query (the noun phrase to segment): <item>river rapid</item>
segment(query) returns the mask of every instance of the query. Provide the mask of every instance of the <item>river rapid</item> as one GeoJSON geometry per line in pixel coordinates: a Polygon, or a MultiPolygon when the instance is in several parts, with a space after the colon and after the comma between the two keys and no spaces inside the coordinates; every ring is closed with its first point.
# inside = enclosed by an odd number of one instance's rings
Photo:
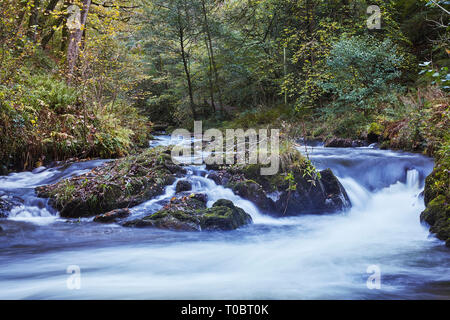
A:
{"type": "MultiPolygon", "coordinates": [[[[23,204],[14,207],[8,217],[0,220],[0,299],[450,299],[450,252],[442,242],[429,235],[428,228],[420,224],[419,217],[424,208],[422,193],[425,177],[433,170],[433,161],[421,155],[370,148],[326,148],[319,146],[307,148],[307,153],[318,169],[331,168],[344,186],[352,203],[352,208],[344,212],[326,215],[304,215],[296,217],[274,218],[261,214],[255,206],[204,176],[208,173],[204,166],[188,166],[188,178],[193,184],[193,191],[207,193],[209,205],[222,198],[231,200],[251,215],[255,223],[237,230],[222,232],[181,232],[151,229],[138,229],[93,223],[91,218],[70,220],[59,218],[58,213],[49,207],[46,200],[35,197],[34,187],[56,182],[64,178],[84,173],[108,160],[80,162],[64,168],[39,168],[31,172],[16,173],[0,177],[0,197],[16,196],[24,200],[23,204]],[[76,290],[67,285],[72,275],[67,272],[69,266],[77,266],[80,270],[80,287],[76,290]],[[380,272],[380,288],[370,289],[367,285],[368,278],[373,275],[373,269],[380,272]]],[[[132,208],[132,219],[161,209],[161,203],[175,194],[175,183],[165,189],[165,194],[132,208]]],[[[169,138],[161,135],[151,146],[170,143],[169,138]]],[[[299,151],[305,153],[305,147],[299,147],[299,151]]]]}

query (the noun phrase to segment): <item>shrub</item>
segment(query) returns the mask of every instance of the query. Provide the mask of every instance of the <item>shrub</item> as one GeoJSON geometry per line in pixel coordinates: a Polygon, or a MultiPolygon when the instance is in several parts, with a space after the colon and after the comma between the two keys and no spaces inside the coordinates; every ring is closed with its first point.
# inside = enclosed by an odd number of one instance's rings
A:
{"type": "Polygon", "coordinates": [[[324,110],[328,113],[362,112],[367,115],[376,111],[380,105],[394,103],[397,99],[395,94],[403,89],[394,82],[400,78],[403,59],[396,46],[388,39],[381,42],[370,37],[354,37],[350,38],[343,38],[334,44],[327,61],[329,80],[321,82],[321,87],[333,97],[329,106],[324,110]]]}

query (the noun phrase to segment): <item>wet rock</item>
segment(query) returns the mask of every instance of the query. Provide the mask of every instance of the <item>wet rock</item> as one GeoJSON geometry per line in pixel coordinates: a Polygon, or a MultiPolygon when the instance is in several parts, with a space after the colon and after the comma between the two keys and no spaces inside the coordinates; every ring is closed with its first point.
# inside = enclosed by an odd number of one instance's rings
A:
{"type": "Polygon", "coordinates": [[[207,175],[207,178],[212,180],[218,185],[225,185],[229,182],[232,177],[232,173],[231,175],[227,170],[219,170],[221,171],[216,171],[212,172],[207,175]]]}
{"type": "Polygon", "coordinates": [[[212,208],[207,209],[204,213],[202,218],[201,225],[203,230],[231,230],[236,229],[244,225],[251,223],[253,218],[248,214],[241,208],[234,206],[233,202],[228,200],[222,199],[217,201],[213,204],[212,208]]]}
{"type": "Polygon", "coordinates": [[[130,215],[130,211],[127,207],[123,209],[119,209],[113,210],[107,213],[99,215],[96,216],[93,221],[95,222],[104,223],[110,223],[117,222],[117,220],[125,218],[129,216],[130,215]]]}
{"type": "Polygon", "coordinates": [[[424,199],[426,209],[421,213],[420,220],[430,226],[430,232],[436,235],[438,239],[445,241],[446,246],[450,248],[450,188],[449,190],[450,173],[446,166],[441,164],[438,162],[435,167],[434,171],[427,177],[425,182],[424,199]]]}
{"type": "Polygon", "coordinates": [[[325,142],[325,147],[345,148],[352,147],[361,147],[368,146],[368,143],[364,141],[360,140],[356,140],[341,138],[331,138],[325,142]]]}
{"type": "Polygon", "coordinates": [[[238,195],[252,202],[263,212],[276,216],[294,216],[304,214],[317,214],[338,212],[349,208],[351,204],[345,189],[334,175],[330,169],[319,172],[313,170],[297,151],[289,157],[291,163],[286,163],[277,174],[264,176],[260,174],[261,164],[238,166],[231,166],[216,172],[216,176],[221,177],[227,174],[231,175],[226,186],[230,188],[238,195]],[[291,182],[287,180],[288,175],[292,175],[291,182]]]}
{"type": "Polygon", "coordinates": [[[288,191],[282,192],[279,199],[276,203],[276,211],[278,215],[320,214],[338,212],[346,209],[350,207],[350,201],[344,188],[329,168],[320,172],[320,178],[316,179],[314,183],[309,182],[297,176],[295,181],[297,182],[296,190],[290,192],[288,191]]]}
{"type": "Polygon", "coordinates": [[[190,197],[206,204],[208,199],[207,194],[205,193],[193,193],[195,194],[191,194],[190,197]]]}
{"type": "Polygon", "coordinates": [[[123,225],[127,227],[152,227],[164,229],[190,231],[215,230],[233,230],[247,224],[252,222],[251,216],[246,213],[243,209],[235,206],[231,201],[222,199],[215,202],[211,208],[207,208],[205,203],[196,199],[193,195],[192,197],[177,198],[172,201],[162,209],[155,213],[144,218],[126,222],[123,225]]]}
{"type": "Polygon", "coordinates": [[[232,189],[234,193],[250,201],[260,208],[261,210],[270,212],[275,209],[275,203],[267,194],[264,190],[261,185],[260,185],[254,181],[250,180],[243,180],[245,181],[233,182],[229,182],[226,186],[232,189]]]}
{"type": "Polygon", "coordinates": [[[179,180],[176,185],[176,193],[179,193],[184,191],[188,191],[192,189],[192,185],[189,181],[185,180],[179,180]]]}
{"type": "Polygon", "coordinates": [[[155,197],[163,193],[165,186],[173,183],[177,174],[185,170],[171,161],[169,147],[158,147],[147,150],[140,154],[127,157],[110,162],[98,167],[83,175],[63,180],[55,184],[35,188],[38,197],[50,198],[49,204],[60,212],[60,216],[71,218],[94,216],[116,209],[132,207],[155,197]]]}
{"type": "Polygon", "coordinates": [[[209,174],[208,173],[207,178],[212,180],[218,185],[222,185],[222,178],[219,174],[218,172],[213,172],[209,174]]]}
{"type": "Polygon", "coordinates": [[[8,217],[9,214],[12,209],[13,208],[22,204],[23,204],[23,200],[17,197],[5,195],[4,195],[0,197],[0,218],[4,218],[8,217]]]}

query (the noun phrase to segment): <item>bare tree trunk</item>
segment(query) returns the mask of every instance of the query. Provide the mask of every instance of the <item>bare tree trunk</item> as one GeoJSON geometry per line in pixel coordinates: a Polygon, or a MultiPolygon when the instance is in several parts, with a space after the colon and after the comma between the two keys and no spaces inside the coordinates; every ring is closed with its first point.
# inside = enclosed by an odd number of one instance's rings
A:
{"type": "Polygon", "coordinates": [[[212,44],[211,34],[209,26],[206,7],[205,2],[205,0],[202,0],[202,8],[204,19],[205,25],[205,29],[207,36],[209,44],[211,60],[212,65],[215,78],[216,85],[218,90],[218,96],[220,107],[220,111],[223,115],[224,106],[223,103],[221,86],[220,86],[217,68],[214,56],[214,52],[212,44]]]}
{"type": "Polygon", "coordinates": [[[216,113],[216,108],[214,98],[214,90],[212,76],[212,64],[210,51],[207,39],[205,39],[205,44],[207,49],[208,55],[208,60],[209,64],[208,69],[208,77],[210,96],[211,103],[214,113],[216,113]]]}
{"type": "Polygon", "coordinates": [[[67,51],[67,60],[68,74],[67,72],[69,83],[70,83],[73,76],[74,71],[78,59],[81,42],[84,28],[85,28],[87,18],[89,10],[91,4],[91,0],[83,0],[83,7],[81,11],[80,17],[79,26],[71,30],[70,31],[69,41],[67,51]]]}
{"type": "Polygon", "coordinates": [[[194,121],[196,118],[195,104],[194,102],[192,84],[191,77],[186,56],[184,43],[185,39],[184,30],[183,25],[181,19],[181,13],[178,7],[178,19],[179,35],[180,49],[184,67],[184,69],[188,86],[189,97],[190,101],[190,106],[194,121]]]}

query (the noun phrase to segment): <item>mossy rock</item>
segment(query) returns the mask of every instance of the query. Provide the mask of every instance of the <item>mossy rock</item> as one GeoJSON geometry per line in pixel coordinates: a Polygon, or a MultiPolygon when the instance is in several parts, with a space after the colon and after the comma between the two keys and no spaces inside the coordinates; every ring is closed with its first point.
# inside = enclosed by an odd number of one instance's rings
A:
{"type": "Polygon", "coordinates": [[[274,175],[261,175],[260,172],[261,165],[257,164],[245,165],[236,165],[223,169],[215,175],[220,178],[227,174],[230,176],[227,180],[225,186],[232,189],[234,193],[252,202],[261,210],[266,213],[276,216],[294,216],[302,214],[317,214],[338,212],[349,208],[351,204],[345,189],[330,169],[327,169],[320,172],[315,171],[311,172],[307,162],[298,155],[293,155],[286,161],[284,161],[280,171],[274,175]],[[290,187],[290,182],[286,178],[288,174],[292,175],[294,182],[295,188],[290,187]]]}
{"type": "Polygon", "coordinates": [[[196,199],[196,197],[186,197],[178,199],[174,199],[167,206],[155,213],[144,218],[126,222],[123,225],[127,227],[153,227],[162,229],[192,231],[233,230],[252,222],[252,218],[242,209],[235,206],[231,201],[223,199],[216,201],[211,208],[207,208],[205,203],[196,199]]]}
{"type": "Polygon", "coordinates": [[[232,189],[234,193],[240,196],[245,199],[249,200],[262,210],[269,212],[275,210],[275,202],[267,196],[267,192],[263,188],[262,186],[253,180],[244,180],[240,181],[234,181],[226,183],[226,187],[232,189]]]}
{"type": "Polygon", "coordinates": [[[50,198],[49,203],[60,212],[61,217],[75,218],[98,215],[112,210],[134,206],[153,198],[163,193],[165,186],[173,183],[178,175],[184,172],[183,168],[173,163],[170,156],[170,149],[163,147],[157,147],[136,155],[130,156],[107,163],[83,175],[63,180],[55,184],[36,188],[37,195],[41,197],[50,198]]]}
{"type": "Polygon", "coordinates": [[[427,208],[420,214],[421,221],[427,223],[430,227],[430,232],[436,235],[437,238],[446,242],[446,246],[450,248],[450,186],[449,188],[450,181],[449,170],[440,164],[438,163],[432,173],[426,178],[424,194],[424,200],[427,208]]]}

